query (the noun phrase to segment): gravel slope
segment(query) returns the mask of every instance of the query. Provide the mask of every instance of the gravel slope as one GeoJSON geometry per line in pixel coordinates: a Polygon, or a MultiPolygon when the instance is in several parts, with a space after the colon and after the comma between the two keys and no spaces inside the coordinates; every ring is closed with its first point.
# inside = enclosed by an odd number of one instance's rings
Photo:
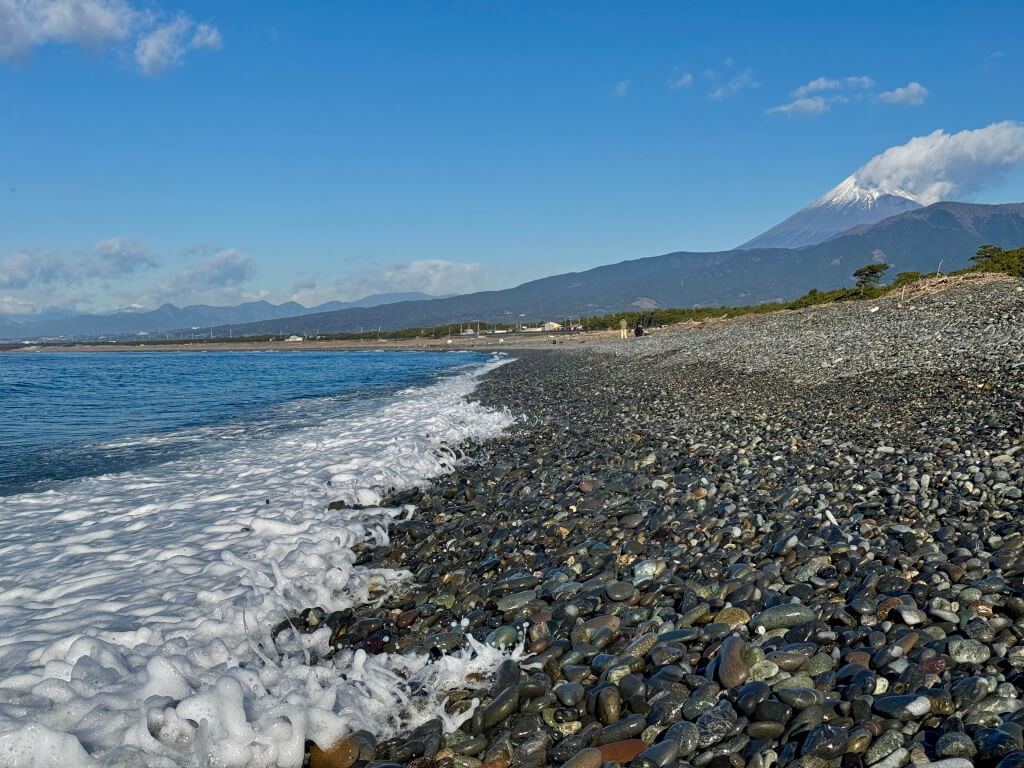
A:
{"type": "Polygon", "coordinates": [[[413,519],[396,525],[390,545],[361,550],[361,564],[411,570],[417,587],[378,606],[327,617],[341,664],[355,651],[441,654],[465,645],[465,634],[498,645],[523,641],[533,657],[503,663],[493,681],[470,681],[449,699],[448,711],[463,711],[484,685],[481,705],[459,731],[443,734],[439,720],[389,742],[356,733],[328,754],[312,749],[313,765],[359,766],[375,760],[426,768],[599,767],[610,762],[636,766],[898,766],[931,762],[945,766],[1024,766],[1024,526],[1022,514],[1024,413],[1024,283],[971,281],[896,305],[859,302],[749,318],[611,343],[574,345],[523,353],[483,381],[475,397],[522,414],[520,424],[501,439],[468,448],[469,462],[433,486],[397,494],[393,502],[417,505],[413,519]]]}

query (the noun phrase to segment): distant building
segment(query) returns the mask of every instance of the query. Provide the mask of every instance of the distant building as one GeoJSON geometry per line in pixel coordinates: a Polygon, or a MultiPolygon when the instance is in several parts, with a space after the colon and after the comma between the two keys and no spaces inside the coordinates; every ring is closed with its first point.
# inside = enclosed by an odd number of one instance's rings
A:
{"type": "Polygon", "coordinates": [[[284,341],[291,342],[300,342],[304,341],[303,337],[298,335],[291,335],[284,341]]]}
{"type": "Polygon", "coordinates": [[[544,323],[543,326],[543,331],[552,331],[561,330],[563,326],[559,323],[549,321],[544,323]]]}

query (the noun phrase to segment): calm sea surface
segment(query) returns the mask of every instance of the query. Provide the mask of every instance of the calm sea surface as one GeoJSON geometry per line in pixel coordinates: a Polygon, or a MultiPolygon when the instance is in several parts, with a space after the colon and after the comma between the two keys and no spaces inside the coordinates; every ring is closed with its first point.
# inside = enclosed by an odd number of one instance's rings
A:
{"type": "Polygon", "coordinates": [[[423,385],[483,360],[483,356],[461,353],[393,352],[216,352],[0,353],[0,496],[47,489],[68,480],[130,470],[174,460],[195,452],[229,450],[239,442],[299,429],[365,406],[371,401],[405,388],[423,385]]]}

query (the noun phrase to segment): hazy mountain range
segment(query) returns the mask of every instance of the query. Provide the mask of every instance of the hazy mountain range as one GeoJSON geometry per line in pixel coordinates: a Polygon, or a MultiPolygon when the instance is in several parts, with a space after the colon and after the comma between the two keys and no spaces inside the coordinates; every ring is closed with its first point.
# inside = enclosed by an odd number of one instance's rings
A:
{"type": "Polygon", "coordinates": [[[674,252],[531,281],[509,289],[443,297],[416,293],[375,295],[350,303],[332,302],[308,309],[294,302],[277,305],[257,301],[233,307],[196,306],[181,308],[168,304],[154,311],[54,317],[21,325],[0,320],[0,338],[34,338],[59,335],[108,336],[177,331],[187,337],[197,325],[197,335],[234,336],[270,334],[355,332],[371,329],[393,330],[472,321],[518,323],[666,307],[741,305],[794,298],[813,288],[826,289],[853,284],[852,271],[868,263],[885,261],[891,265],[890,278],[900,271],[949,271],[966,266],[979,245],[989,243],[1009,248],[1024,245],[1024,204],[989,205],[943,202],[924,207],[904,192],[863,187],[852,176],[800,212],[736,249],[716,252],[674,252]]]}
{"type": "Polygon", "coordinates": [[[254,322],[355,308],[367,308],[389,303],[439,298],[422,292],[403,292],[370,295],[351,302],[334,301],[311,307],[292,301],[276,305],[265,301],[248,302],[233,306],[195,305],[180,307],[167,303],[154,310],[147,310],[137,307],[127,307],[103,314],[86,314],[60,308],[50,308],[40,314],[0,317],[0,337],[19,337],[30,338],[67,335],[86,335],[90,336],[136,334],[141,331],[149,333],[254,322]]]}

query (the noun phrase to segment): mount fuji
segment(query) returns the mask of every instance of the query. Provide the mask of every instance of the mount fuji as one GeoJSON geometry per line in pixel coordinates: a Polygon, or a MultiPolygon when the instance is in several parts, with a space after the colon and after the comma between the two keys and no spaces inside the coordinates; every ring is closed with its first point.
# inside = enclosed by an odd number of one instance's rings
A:
{"type": "Polygon", "coordinates": [[[818,243],[855,226],[875,223],[894,215],[922,207],[922,203],[913,195],[900,189],[882,189],[860,183],[854,173],[823,196],[777,225],[738,247],[738,249],[769,248],[796,248],[818,243]]]}

